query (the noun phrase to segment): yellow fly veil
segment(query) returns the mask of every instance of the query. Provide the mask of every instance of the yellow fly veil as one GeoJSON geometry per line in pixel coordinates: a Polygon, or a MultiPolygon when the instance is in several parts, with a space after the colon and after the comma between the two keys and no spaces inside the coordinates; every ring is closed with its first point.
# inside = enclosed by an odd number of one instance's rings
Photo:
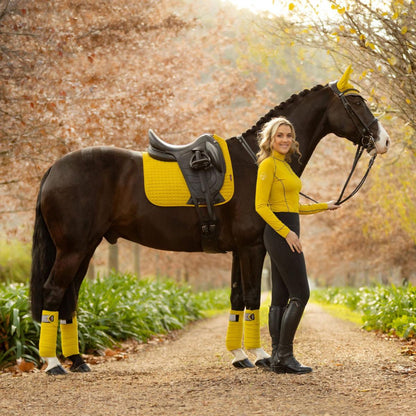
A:
{"type": "Polygon", "coordinates": [[[358,91],[349,81],[351,73],[353,72],[352,67],[353,66],[349,65],[342,76],[337,83],[337,86],[338,90],[346,95],[349,94],[357,93],[358,91]]]}

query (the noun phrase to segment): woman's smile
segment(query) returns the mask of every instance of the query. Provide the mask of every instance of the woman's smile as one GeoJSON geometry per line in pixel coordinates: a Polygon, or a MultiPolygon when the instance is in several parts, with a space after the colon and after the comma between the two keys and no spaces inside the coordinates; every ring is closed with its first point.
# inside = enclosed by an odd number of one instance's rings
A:
{"type": "Polygon", "coordinates": [[[282,154],[287,154],[290,150],[292,145],[293,139],[293,135],[290,126],[283,124],[278,127],[273,139],[272,149],[282,154]]]}

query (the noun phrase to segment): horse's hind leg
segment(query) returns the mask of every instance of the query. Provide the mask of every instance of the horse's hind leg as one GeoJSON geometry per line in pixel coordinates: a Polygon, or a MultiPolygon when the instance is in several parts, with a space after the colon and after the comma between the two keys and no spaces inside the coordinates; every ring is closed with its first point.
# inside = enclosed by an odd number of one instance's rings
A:
{"type": "Polygon", "coordinates": [[[79,343],[77,317],[75,311],[80,287],[87,271],[90,260],[95,249],[88,255],[83,260],[73,284],[67,289],[61,309],[64,315],[68,315],[68,311],[72,313],[70,319],[62,319],[60,322],[61,338],[62,354],[66,357],[71,360],[72,364],[69,371],[76,372],[91,372],[90,368],[83,359],[79,351],[79,343]]]}
{"type": "MultiPolygon", "coordinates": [[[[53,375],[65,374],[66,372],[59,362],[56,356],[56,346],[58,326],[59,314],[61,306],[68,288],[74,284],[74,279],[82,263],[84,255],[76,252],[67,253],[57,250],[56,258],[50,274],[43,288],[44,294],[44,298],[41,324],[41,328],[39,346],[39,353],[42,358],[48,364],[46,372],[53,375]]],[[[65,320],[69,317],[64,316],[65,320]]]]}

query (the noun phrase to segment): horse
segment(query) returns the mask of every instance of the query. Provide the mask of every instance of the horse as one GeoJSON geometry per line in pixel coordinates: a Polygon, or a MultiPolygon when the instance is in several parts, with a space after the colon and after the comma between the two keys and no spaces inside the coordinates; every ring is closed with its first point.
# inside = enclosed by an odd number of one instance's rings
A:
{"type": "MultiPolygon", "coordinates": [[[[79,354],[76,310],[79,290],[94,251],[103,239],[113,244],[122,238],[156,249],[189,252],[201,252],[200,218],[195,210],[188,207],[160,207],[149,202],[144,192],[143,153],[119,148],[98,146],[74,151],[57,160],[46,172],[41,181],[37,201],[33,237],[31,283],[30,282],[32,318],[41,322],[39,354],[47,364],[46,373],[56,375],[67,373],[56,356],[56,344],[59,320],[63,355],[72,361],[70,371],[87,372],[91,370],[79,354]]],[[[318,143],[325,136],[331,133],[363,146],[372,154],[386,153],[390,139],[382,125],[374,116],[359,93],[349,83],[348,69],[340,80],[301,91],[272,109],[243,134],[226,139],[234,174],[234,194],[229,202],[213,207],[219,228],[217,242],[220,252],[232,252],[230,311],[225,347],[234,355],[232,363],[235,367],[255,367],[244,350],[254,354],[256,366],[267,366],[270,355],[260,346],[260,329],[258,312],[260,307],[262,269],[266,251],[263,242],[264,221],[255,211],[254,203],[257,168],[254,155],[259,150],[257,136],[263,125],[273,117],[284,116],[294,124],[302,156],[301,161],[293,160],[292,169],[300,176],[318,143]]]]}

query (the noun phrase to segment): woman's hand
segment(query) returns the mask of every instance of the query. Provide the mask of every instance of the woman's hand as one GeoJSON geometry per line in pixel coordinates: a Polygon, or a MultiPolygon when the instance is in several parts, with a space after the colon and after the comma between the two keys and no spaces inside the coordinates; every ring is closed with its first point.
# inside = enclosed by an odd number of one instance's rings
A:
{"type": "Polygon", "coordinates": [[[286,240],[292,251],[293,252],[301,253],[302,251],[302,247],[299,238],[295,232],[291,231],[290,231],[286,237],[286,240]]]}
{"type": "Polygon", "coordinates": [[[335,210],[341,207],[339,206],[341,205],[336,205],[335,202],[336,201],[329,201],[327,202],[328,208],[328,210],[335,210]]]}

